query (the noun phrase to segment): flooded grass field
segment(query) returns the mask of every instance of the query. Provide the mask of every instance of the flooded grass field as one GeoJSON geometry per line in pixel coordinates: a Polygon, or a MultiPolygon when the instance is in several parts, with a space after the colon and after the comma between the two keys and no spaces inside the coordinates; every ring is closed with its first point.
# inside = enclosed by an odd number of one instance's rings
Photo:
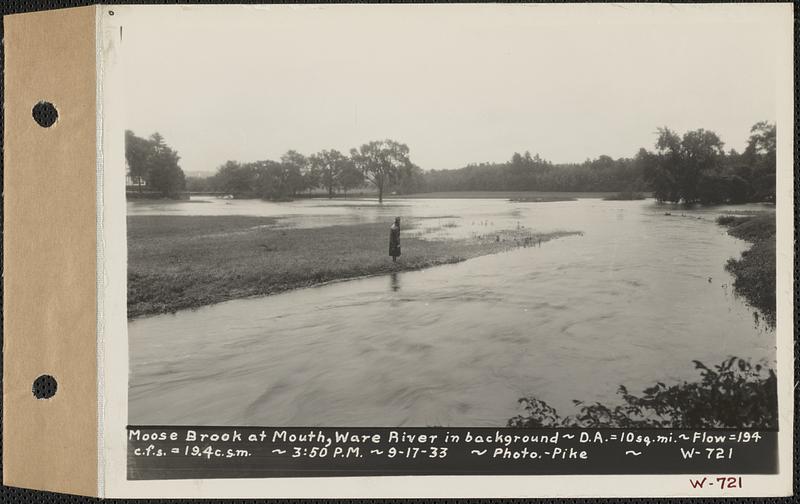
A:
{"type": "Polygon", "coordinates": [[[234,300],[197,309],[129,321],[130,364],[129,423],[138,424],[313,426],[502,426],[518,412],[518,398],[533,395],[568,414],[573,400],[613,402],[619,384],[635,391],[659,381],[671,383],[696,377],[692,360],[719,362],[731,355],[774,362],[774,330],[757,322],[752,308],[733,294],[725,263],[748,247],[714,222],[719,215],[770,211],[769,207],[754,205],[715,207],[692,210],[658,205],[651,201],[605,201],[598,199],[532,203],[493,199],[391,199],[381,206],[370,200],[305,200],[289,203],[204,198],[194,202],[129,202],[128,215],[245,216],[275,218],[274,227],[303,229],[385,222],[386,233],[394,216],[421,220],[414,237],[458,240],[507,229],[525,228],[537,234],[568,230],[582,233],[530,247],[474,258],[461,263],[301,289],[269,296],[234,300]]]}
{"type": "Polygon", "coordinates": [[[266,295],[338,281],[421,269],[460,262],[475,257],[502,252],[519,247],[540,246],[547,241],[576,233],[565,232],[535,233],[520,225],[510,229],[494,230],[453,238],[459,225],[452,217],[408,218],[404,221],[403,256],[399,262],[387,261],[386,228],[379,222],[306,228],[288,227],[275,217],[150,215],[128,217],[128,283],[127,296],[128,318],[178,311],[256,295],[266,295]]]}

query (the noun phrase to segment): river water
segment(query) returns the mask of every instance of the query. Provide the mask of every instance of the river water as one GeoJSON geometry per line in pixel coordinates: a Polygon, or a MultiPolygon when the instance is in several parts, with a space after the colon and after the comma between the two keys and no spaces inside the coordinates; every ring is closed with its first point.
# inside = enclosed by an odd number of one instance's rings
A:
{"type": "Polygon", "coordinates": [[[723,212],[765,210],[760,206],[717,207],[693,211],[658,205],[651,200],[614,202],[595,199],[545,203],[515,203],[498,199],[393,200],[381,207],[370,201],[332,202],[317,199],[284,204],[210,199],[205,203],[129,203],[129,215],[260,215],[285,217],[278,225],[313,226],[386,220],[388,226],[393,216],[421,217],[429,235],[462,236],[521,225],[535,231],[572,230],[584,233],[541,245],[420,271],[348,281],[266,297],[237,300],[175,314],[147,317],[129,322],[130,373],[129,420],[132,424],[303,426],[502,426],[518,412],[517,400],[525,395],[540,398],[564,414],[574,413],[572,400],[614,402],[619,384],[636,393],[655,383],[697,379],[692,359],[715,365],[730,355],[774,361],[775,333],[754,320],[753,310],[733,294],[724,263],[748,247],[713,222],[723,212]]]}

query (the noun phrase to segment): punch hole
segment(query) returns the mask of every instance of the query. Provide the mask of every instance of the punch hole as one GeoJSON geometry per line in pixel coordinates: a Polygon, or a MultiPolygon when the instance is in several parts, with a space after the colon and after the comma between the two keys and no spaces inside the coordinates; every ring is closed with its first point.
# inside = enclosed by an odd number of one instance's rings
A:
{"type": "Polygon", "coordinates": [[[52,126],[58,119],[58,112],[52,103],[45,101],[40,101],[32,108],[32,115],[34,119],[41,127],[48,128],[52,126]]]}
{"type": "Polygon", "coordinates": [[[57,390],[57,381],[53,376],[47,375],[42,375],[37,377],[33,384],[32,389],[33,395],[38,399],[48,399],[54,396],[57,390]]]}

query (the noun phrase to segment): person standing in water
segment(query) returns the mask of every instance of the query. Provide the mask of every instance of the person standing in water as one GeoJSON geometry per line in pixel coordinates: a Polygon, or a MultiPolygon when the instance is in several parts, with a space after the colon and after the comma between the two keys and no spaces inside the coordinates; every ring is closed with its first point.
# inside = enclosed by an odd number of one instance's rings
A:
{"type": "Polygon", "coordinates": [[[395,261],[396,263],[397,257],[401,255],[400,238],[400,217],[396,217],[394,222],[390,229],[389,254],[392,258],[394,263],[395,261]]]}

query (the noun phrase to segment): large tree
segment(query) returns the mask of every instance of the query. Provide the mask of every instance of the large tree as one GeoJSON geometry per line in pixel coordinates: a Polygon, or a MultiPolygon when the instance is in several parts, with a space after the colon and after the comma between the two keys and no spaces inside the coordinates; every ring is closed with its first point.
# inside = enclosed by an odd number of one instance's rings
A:
{"type": "Polygon", "coordinates": [[[681,162],[681,143],[680,136],[668,128],[658,128],[658,138],[656,142],[657,153],[653,156],[645,156],[640,152],[639,157],[646,161],[646,168],[645,175],[652,186],[655,198],[659,201],[665,201],[676,202],[680,201],[681,196],[678,182],[681,162]]]}
{"type": "Polygon", "coordinates": [[[776,125],[765,121],[755,123],[751,130],[751,135],[748,140],[748,145],[741,157],[750,168],[750,179],[754,194],[754,199],[774,201],[776,189],[776,125]]]}
{"type": "Polygon", "coordinates": [[[303,176],[307,170],[309,163],[308,159],[302,154],[293,150],[288,150],[281,158],[281,162],[284,166],[287,188],[287,192],[295,196],[297,193],[306,189],[305,184],[308,180],[303,176]]]}
{"type": "Polygon", "coordinates": [[[241,197],[252,196],[256,191],[256,186],[258,175],[255,166],[251,163],[244,164],[230,160],[218,168],[217,172],[211,179],[211,184],[214,189],[231,195],[235,197],[241,197]]]}
{"type": "Polygon", "coordinates": [[[146,182],[148,190],[160,193],[166,197],[175,197],[185,189],[185,176],[178,163],[180,158],[177,152],[166,144],[162,135],[157,132],[153,134],[147,139],[138,137],[131,131],[126,131],[126,158],[129,174],[139,187],[140,192],[142,187],[142,181],[146,182]]]}
{"type": "Polygon", "coordinates": [[[293,169],[284,163],[270,160],[266,160],[253,163],[258,176],[257,184],[259,195],[263,198],[277,201],[286,200],[293,192],[292,182],[294,177],[293,169]]]}
{"type": "Polygon", "coordinates": [[[136,136],[132,130],[126,130],[125,135],[125,153],[128,169],[128,173],[131,179],[138,187],[140,193],[142,190],[142,184],[147,178],[147,173],[149,169],[150,157],[152,153],[152,147],[150,143],[147,139],[136,136]]]}
{"type": "Polygon", "coordinates": [[[682,198],[685,203],[694,203],[699,201],[716,203],[720,201],[708,201],[702,194],[715,194],[714,199],[726,197],[724,188],[727,184],[722,173],[722,161],[724,157],[724,144],[715,132],[702,129],[685,132],[682,141],[682,159],[679,182],[682,198]]]}
{"type": "Polygon", "coordinates": [[[654,195],[659,201],[682,202],[689,204],[699,201],[712,202],[717,199],[724,200],[728,198],[728,187],[731,183],[723,172],[724,144],[714,132],[702,129],[687,132],[681,137],[668,128],[660,128],[656,143],[657,153],[653,156],[640,153],[639,160],[645,163],[645,174],[654,191],[654,195]]]}
{"type": "Polygon", "coordinates": [[[152,145],[152,154],[150,157],[150,164],[147,177],[148,187],[159,192],[166,197],[173,197],[185,189],[185,176],[178,163],[180,158],[176,151],[169,147],[165,142],[162,136],[157,132],[150,136],[150,141],[152,145]]]}
{"type": "Polygon", "coordinates": [[[344,196],[347,197],[347,190],[359,187],[364,184],[364,175],[355,165],[352,160],[348,159],[346,164],[338,175],[338,186],[342,188],[344,192],[344,196]]]}
{"type": "Polygon", "coordinates": [[[400,175],[400,170],[410,164],[408,146],[392,140],[385,140],[373,141],[363,145],[358,149],[351,149],[351,158],[356,166],[361,170],[367,180],[373,183],[378,190],[380,203],[382,203],[384,190],[388,185],[397,181],[400,175]]]}
{"type": "Polygon", "coordinates": [[[321,185],[327,190],[329,198],[333,198],[334,189],[339,185],[341,172],[352,162],[347,157],[340,152],[332,149],[333,150],[323,150],[318,153],[311,156],[311,162],[319,176],[321,185]]]}

